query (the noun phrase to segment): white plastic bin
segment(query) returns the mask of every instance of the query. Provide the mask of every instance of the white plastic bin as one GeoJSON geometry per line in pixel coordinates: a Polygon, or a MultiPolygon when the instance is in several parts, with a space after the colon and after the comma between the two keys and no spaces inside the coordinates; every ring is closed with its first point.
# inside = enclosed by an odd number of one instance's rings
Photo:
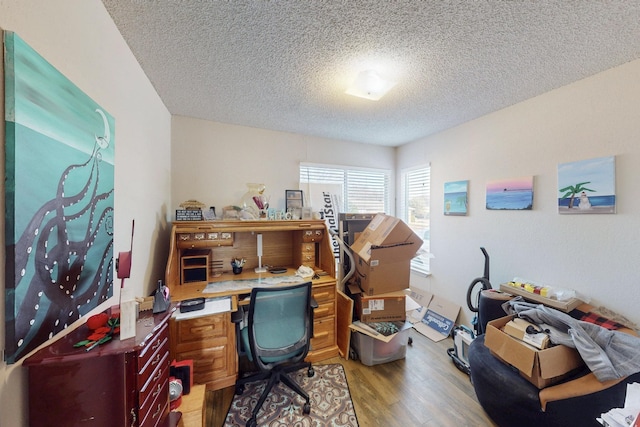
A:
{"type": "Polygon", "coordinates": [[[404,358],[406,354],[406,349],[408,344],[409,332],[411,327],[397,333],[395,337],[388,342],[381,341],[365,334],[355,331],[353,332],[351,340],[352,345],[357,353],[362,364],[369,366],[386,363],[404,358]]]}

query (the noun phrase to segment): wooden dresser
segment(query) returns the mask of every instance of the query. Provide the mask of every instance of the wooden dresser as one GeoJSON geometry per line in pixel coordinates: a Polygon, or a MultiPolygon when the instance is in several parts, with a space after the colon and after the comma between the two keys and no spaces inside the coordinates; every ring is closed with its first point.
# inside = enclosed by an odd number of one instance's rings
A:
{"type": "Polygon", "coordinates": [[[136,427],[174,426],[177,422],[169,413],[169,318],[173,312],[173,308],[155,316],[150,312],[143,312],[136,324],[136,337],[124,340],[115,339],[88,351],[83,348],[73,348],[75,343],[86,339],[88,330],[85,324],[55,342],[43,348],[25,360],[23,366],[28,367],[29,397],[29,426],[35,427],[43,426],[74,427],[85,425],[95,427],[129,426],[136,427]]]}
{"type": "MultiPolygon", "coordinates": [[[[286,267],[287,271],[281,276],[293,276],[301,264],[311,268],[320,275],[313,280],[313,295],[319,305],[314,314],[314,335],[308,360],[314,362],[339,355],[336,340],[336,294],[335,259],[325,222],[320,220],[305,220],[274,221],[262,220],[258,221],[182,221],[173,223],[166,273],[166,283],[169,287],[174,302],[197,297],[213,298],[226,297],[231,299],[231,311],[235,311],[237,305],[245,303],[251,288],[242,289],[242,284],[232,291],[222,287],[216,290],[216,284],[232,281],[253,281],[276,277],[270,273],[255,273],[254,269],[259,265],[286,267]],[[236,258],[246,259],[242,274],[232,274],[231,261],[236,258]],[[262,243],[262,258],[258,258],[258,234],[262,243]]],[[[210,390],[234,385],[237,373],[237,362],[235,330],[230,311],[182,320],[171,319],[170,338],[171,358],[178,360],[192,359],[194,363],[194,382],[207,385],[210,390]]]]}

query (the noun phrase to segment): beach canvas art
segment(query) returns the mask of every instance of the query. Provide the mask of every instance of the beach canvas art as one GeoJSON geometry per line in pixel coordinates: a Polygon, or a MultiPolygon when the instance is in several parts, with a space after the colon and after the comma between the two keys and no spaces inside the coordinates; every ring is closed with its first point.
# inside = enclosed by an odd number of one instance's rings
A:
{"type": "Polygon", "coordinates": [[[444,185],[444,214],[454,216],[458,215],[461,216],[467,215],[468,201],[468,181],[456,181],[452,182],[446,182],[444,185]]]}
{"type": "Polygon", "coordinates": [[[611,214],[616,212],[615,177],[615,156],[610,156],[560,164],[558,168],[558,210],[560,214],[611,214]]]}
{"type": "Polygon", "coordinates": [[[50,64],[13,32],[4,32],[5,66],[5,139],[6,143],[5,232],[6,238],[5,301],[6,307],[5,361],[14,363],[41,344],[49,340],[113,295],[114,133],[114,119],[110,115],[50,64]]]}
{"type": "Polygon", "coordinates": [[[527,176],[523,177],[492,181],[487,184],[486,193],[486,210],[532,210],[533,204],[533,176],[527,176]]]}

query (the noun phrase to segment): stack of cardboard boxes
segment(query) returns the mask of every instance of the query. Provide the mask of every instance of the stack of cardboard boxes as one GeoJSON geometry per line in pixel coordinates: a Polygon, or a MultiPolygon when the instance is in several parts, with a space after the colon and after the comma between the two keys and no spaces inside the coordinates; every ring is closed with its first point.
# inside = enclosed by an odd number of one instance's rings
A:
{"type": "Polygon", "coordinates": [[[396,336],[390,337],[377,333],[372,329],[367,331],[366,324],[382,322],[404,322],[406,318],[406,295],[409,284],[411,261],[424,242],[401,219],[379,213],[360,234],[351,246],[354,257],[355,269],[349,288],[355,304],[355,316],[361,323],[353,328],[355,332],[353,343],[362,362],[367,365],[382,363],[404,357],[408,336],[404,327],[396,336]]]}
{"type": "Polygon", "coordinates": [[[351,281],[350,290],[354,298],[356,309],[356,317],[363,322],[404,321],[406,317],[406,309],[405,305],[406,291],[409,287],[410,269],[411,260],[420,248],[423,242],[401,219],[379,213],[371,221],[367,227],[358,237],[351,247],[356,265],[355,273],[351,281]]]}

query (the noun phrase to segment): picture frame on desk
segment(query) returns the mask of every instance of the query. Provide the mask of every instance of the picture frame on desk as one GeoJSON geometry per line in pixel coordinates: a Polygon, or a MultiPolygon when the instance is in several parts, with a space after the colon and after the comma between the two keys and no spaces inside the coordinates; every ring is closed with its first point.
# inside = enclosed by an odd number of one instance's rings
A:
{"type": "Polygon", "coordinates": [[[303,190],[286,190],[285,195],[286,211],[288,212],[294,209],[301,209],[303,206],[303,190]]]}

